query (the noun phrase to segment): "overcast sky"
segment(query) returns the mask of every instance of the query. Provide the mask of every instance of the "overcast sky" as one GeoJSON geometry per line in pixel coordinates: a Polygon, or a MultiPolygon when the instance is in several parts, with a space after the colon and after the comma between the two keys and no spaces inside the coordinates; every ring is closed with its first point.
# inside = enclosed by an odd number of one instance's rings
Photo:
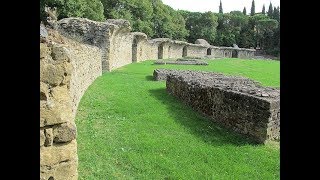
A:
{"type": "MultiPolygon", "coordinates": [[[[174,9],[186,10],[194,12],[207,12],[205,11],[218,12],[219,8],[220,0],[162,0],[163,3],[168,5],[172,7],[174,9]]],[[[242,11],[244,7],[246,7],[247,13],[248,15],[250,12],[252,1],[253,0],[221,0],[223,9],[223,12],[226,13],[231,11],[236,10],[242,11]]],[[[268,9],[270,2],[271,2],[273,6],[280,6],[280,0],[255,0],[255,12],[261,12],[262,10],[263,4],[265,4],[266,11],[268,11],[268,9]]]]}

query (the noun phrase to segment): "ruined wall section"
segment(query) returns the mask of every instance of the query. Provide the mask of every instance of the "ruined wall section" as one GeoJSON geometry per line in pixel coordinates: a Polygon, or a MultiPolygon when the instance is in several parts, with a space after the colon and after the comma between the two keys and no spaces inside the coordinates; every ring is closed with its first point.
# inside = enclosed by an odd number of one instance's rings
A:
{"type": "Polygon", "coordinates": [[[130,63],[132,62],[132,37],[130,34],[131,29],[130,24],[128,21],[120,19],[109,19],[105,22],[98,22],[94,21],[84,18],[66,18],[57,22],[57,30],[63,35],[71,39],[81,43],[90,45],[95,46],[101,49],[100,55],[102,58],[102,69],[105,71],[110,71],[114,69],[130,63]]]}
{"type": "Polygon", "coordinates": [[[71,75],[70,82],[70,94],[72,99],[74,118],[76,113],[79,103],[84,93],[87,89],[94,81],[98,77],[102,75],[102,66],[101,61],[102,63],[101,49],[95,46],[80,44],[73,41],[69,41],[66,45],[71,58],[71,63],[73,67],[73,71],[71,75]]]}
{"type": "Polygon", "coordinates": [[[238,51],[238,58],[246,59],[247,58],[249,59],[254,58],[255,54],[255,50],[253,49],[248,49],[240,48],[238,51]]]}
{"type": "Polygon", "coordinates": [[[210,47],[208,46],[207,46],[199,44],[190,44],[190,42],[187,46],[187,56],[196,57],[205,57],[207,54],[207,49],[210,47]]]}
{"type": "Polygon", "coordinates": [[[70,94],[70,80],[73,68],[66,50],[63,46],[53,45],[49,45],[42,43],[40,45],[40,180],[57,179],[77,179],[77,165],[78,163],[76,137],[76,128],[73,117],[72,108],[72,100],[70,94]]]}
{"type": "Polygon", "coordinates": [[[269,140],[280,140],[280,90],[278,89],[267,87],[263,87],[257,82],[246,78],[233,76],[228,76],[218,73],[196,71],[159,69],[154,71],[154,78],[157,80],[166,80],[167,92],[178,98],[183,102],[202,114],[223,126],[230,129],[253,138],[257,142],[263,143],[269,140]]]}
{"type": "Polygon", "coordinates": [[[49,35],[48,39],[60,38],[60,41],[48,40],[44,43],[40,43],[40,179],[46,180],[51,179],[59,180],[68,179],[77,179],[77,166],[78,162],[76,137],[77,133],[75,122],[75,116],[79,102],[85,91],[88,87],[96,78],[102,74],[101,51],[98,47],[79,43],[63,37],[54,31],[49,31],[49,35]]]}
{"type": "Polygon", "coordinates": [[[112,71],[112,70],[134,62],[138,62],[153,59],[161,59],[180,58],[184,56],[203,57],[208,56],[208,49],[212,50],[209,57],[229,57],[250,58],[254,56],[254,50],[240,48],[226,47],[216,47],[209,44],[203,39],[196,40],[195,44],[179,41],[175,41],[168,38],[158,38],[149,40],[145,34],[140,32],[131,32],[131,27],[129,21],[120,19],[109,19],[104,22],[97,22],[82,18],[66,18],[57,22],[56,25],[58,31],[65,36],[79,42],[97,47],[101,49],[102,65],[102,69],[105,71],[112,71]]]}
{"type": "Polygon", "coordinates": [[[183,48],[189,43],[182,41],[171,41],[169,45],[170,49],[169,47],[169,58],[179,58],[183,57],[183,48]]]}
{"type": "Polygon", "coordinates": [[[128,64],[132,63],[132,45],[134,36],[131,33],[131,29],[129,21],[120,19],[109,19],[105,22],[112,24],[114,24],[116,28],[109,38],[110,43],[109,50],[110,48],[109,55],[109,66],[108,70],[111,71],[118,68],[128,64]]]}
{"type": "Polygon", "coordinates": [[[102,58],[102,69],[107,71],[109,70],[110,38],[117,28],[117,25],[105,22],[98,22],[94,21],[84,18],[66,18],[58,21],[56,26],[58,31],[64,36],[81,43],[90,45],[95,46],[101,49],[100,55],[102,58]]]}

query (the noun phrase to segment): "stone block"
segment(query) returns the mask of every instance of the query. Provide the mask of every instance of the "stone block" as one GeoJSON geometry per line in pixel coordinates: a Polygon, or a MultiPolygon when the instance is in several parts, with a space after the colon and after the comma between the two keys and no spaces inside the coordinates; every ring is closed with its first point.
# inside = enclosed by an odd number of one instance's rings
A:
{"type": "Polygon", "coordinates": [[[42,76],[40,76],[40,80],[43,82],[47,83],[53,86],[57,86],[63,81],[64,77],[64,69],[63,67],[59,65],[48,64],[47,63],[46,68],[42,76]]]}
{"type": "Polygon", "coordinates": [[[61,103],[61,104],[57,102],[56,103],[52,102],[49,101],[46,107],[40,107],[40,127],[43,127],[48,125],[52,125],[59,124],[71,121],[74,118],[72,112],[71,105],[67,103],[61,103]]]}
{"type": "Polygon", "coordinates": [[[59,63],[63,62],[67,61],[65,62],[70,62],[70,57],[69,57],[67,48],[63,46],[59,45],[53,45],[52,50],[52,51],[51,55],[53,60],[59,63]]]}
{"type": "Polygon", "coordinates": [[[78,162],[75,160],[69,160],[71,161],[62,162],[54,166],[41,166],[40,164],[40,180],[77,180],[78,178],[77,168],[78,162]]]}
{"type": "Polygon", "coordinates": [[[44,146],[40,147],[40,165],[43,166],[51,166],[51,167],[60,163],[72,160],[77,159],[77,145],[76,140],[74,140],[69,143],[63,144],[55,144],[52,146],[46,147],[44,146]]]}
{"type": "Polygon", "coordinates": [[[63,124],[56,126],[53,129],[53,134],[54,138],[53,140],[55,143],[68,142],[73,140],[76,139],[76,133],[77,135],[76,127],[74,123],[63,123],[63,124]]]}
{"type": "Polygon", "coordinates": [[[76,141],[74,140],[69,143],[61,145],[55,145],[48,147],[40,147],[40,179],[44,179],[47,180],[51,178],[55,180],[61,180],[70,179],[75,180],[78,178],[77,169],[78,162],[77,153],[77,148],[76,141]]]}

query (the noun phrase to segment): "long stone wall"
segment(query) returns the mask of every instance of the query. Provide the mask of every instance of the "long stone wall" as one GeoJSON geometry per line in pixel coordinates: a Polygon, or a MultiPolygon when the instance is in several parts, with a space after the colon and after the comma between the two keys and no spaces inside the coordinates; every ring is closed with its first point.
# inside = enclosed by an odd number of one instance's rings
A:
{"type": "Polygon", "coordinates": [[[231,76],[226,76],[222,74],[207,72],[172,70],[159,69],[154,71],[154,78],[157,80],[166,80],[167,92],[182,100],[185,104],[190,105],[192,108],[208,117],[218,123],[237,132],[251,137],[258,142],[263,143],[268,140],[280,140],[280,91],[277,89],[261,86],[256,82],[246,78],[231,76]]]}
{"type": "Polygon", "coordinates": [[[51,31],[50,39],[53,35],[58,37],[64,42],[54,42],[54,40],[50,42],[40,43],[40,179],[46,180],[51,179],[59,180],[68,179],[77,179],[77,166],[78,162],[76,136],[77,132],[74,120],[79,102],[86,89],[96,78],[102,74],[102,62],[101,50],[97,47],[86,44],[81,44],[63,37],[56,32],[51,31]]]}
{"type": "Polygon", "coordinates": [[[202,39],[196,40],[195,44],[180,41],[176,41],[166,38],[160,38],[149,40],[145,34],[140,32],[131,32],[130,24],[128,21],[119,19],[109,19],[105,22],[97,22],[81,18],[65,18],[56,23],[57,30],[63,35],[79,42],[99,47],[101,50],[102,62],[102,70],[109,71],[134,62],[138,62],[146,60],[164,59],[173,58],[178,58],[186,56],[200,57],[204,57],[206,56],[214,58],[221,57],[226,57],[253,58],[255,50],[250,49],[227,47],[217,47],[211,45],[202,39]]]}

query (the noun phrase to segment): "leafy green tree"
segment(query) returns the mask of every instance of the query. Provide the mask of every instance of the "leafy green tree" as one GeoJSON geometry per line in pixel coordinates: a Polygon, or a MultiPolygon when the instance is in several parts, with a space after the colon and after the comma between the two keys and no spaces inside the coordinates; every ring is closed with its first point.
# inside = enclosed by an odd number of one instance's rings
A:
{"type": "Polygon", "coordinates": [[[265,5],[263,3],[262,14],[265,15],[265,5]]]}
{"type": "Polygon", "coordinates": [[[92,20],[99,21],[104,21],[105,19],[104,14],[104,10],[103,5],[100,0],[86,0],[87,6],[84,10],[84,15],[82,16],[92,20]]]}
{"type": "Polygon", "coordinates": [[[249,16],[244,15],[242,12],[238,11],[231,11],[230,13],[226,13],[222,15],[221,14],[217,14],[219,24],[217,30],[217,36],[215,40],[214,44],[220,46],[231,46],[235,43],[242,46],[242,47],[246,46],[250,46],[251,42],[243,42],[250,39],[249,16]],[[247,38],[244,38],[240,37],[244,34],[246,34],[247,38]]]}
{"type": "Polygon", "coordinates": [[[186,19],[186,27],[190,34],[188,38],[188,42],[192,42],[192,43],[197,39],[201,38],[206,39],[211,45],[214,41],[216,36],[216,29],[218,24],[217,19],[218,21],[218,17],[216,16],[211,12],[199,13],[201,12],[187,12],[189,13],[185,13],[186,19]]]}
{"type": "Polygon", "coordinates": [[[98,0],[40,0],[40,20],[45,21],[47,16],[45,11],[45,7],[57,8],[57,18],[60,19],[68,17],[82,17],[98,21],[103,21],[104,19],[103,11],[103,7],[102,3],[98,0]]]}
{"type": "Polygon", "coordinates": [[[255,15],[255,4],[254,0],[252,0],[252,2],[250,14],[251,16],[255,15]]]}
{"type": "Polygon", "coordinates": [[[185,24],[186,22],[182,15],[177,11],[176,11],[169,6],[164,4],[163,4],[161,0],[154,0],[152,1],[153,13],[152,20],[154,27],[153,26],[154,34],[153,38],[159,37],[163,37],[181,40],[186,40],[186,39],[189,34],[185,24]]]}

